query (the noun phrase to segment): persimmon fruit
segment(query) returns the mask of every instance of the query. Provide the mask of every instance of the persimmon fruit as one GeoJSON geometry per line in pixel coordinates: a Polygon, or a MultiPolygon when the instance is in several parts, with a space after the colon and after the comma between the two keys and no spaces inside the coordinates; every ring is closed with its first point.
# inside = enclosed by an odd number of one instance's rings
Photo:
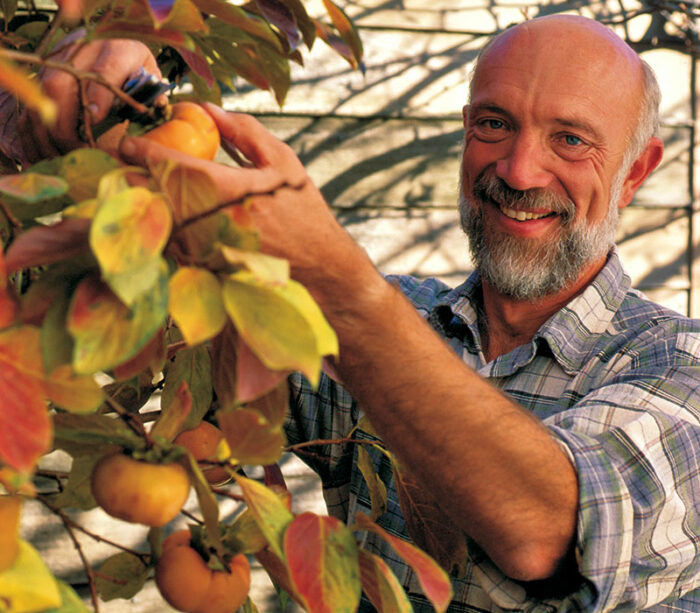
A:
{"type": "Polygon", "coordinates": [[[206,160],[213,160],[220,146],[220,136],[216,123],[203,107],[194,102],[186,101],[182,101],[172,104],[172,114],[170,119],[145,133],[143,137],[169,148],[206,160]]]}
{"type": "Polygon", "coordinates": [[[174,440],[175,444],[183,446],[188,449],[194,458],[200,463],[200,467],[207,481],[213,485],[220,485],[230,480],[231,476],[223,467],[212,464],[207,464],[207,461],[215,461],[217,447],[224,438],[221,430],[209,422],[203,421],[193,429],[182,431],[174,440]]]}
{"type": "Polygon", "coordinates": [[[19,553],[19,527],[22,498],[17,495],[12,495],[2,494],[0,497],[0,572],[5,571],[13,565],[19,553]]]}
{"type": "Polygon", "coordinates": [[[159,464],[138,460],[121,453],[106,455],[96,463],[91,475],[91,488],[93,496],[102,509],[113,517],[130,522],[155,527],[163,526],[171,521],[177,516],[187,499],[191,487],[186,470],[178,463],[159,464]]]}
{"type": "Polygon", "coordinates": [[[186,613],[233,613],[239,609],[246,600],[250,587],[250,567],[247,557],[243,554],[235,554],[228,564],[228,570],[213,570],[197,551],[190,545],[189,530],[180,530],[167,537],[163,543],[162,553],[156,565],[155,576],[156,585],[161,595],[173,608],[186,613]]]}

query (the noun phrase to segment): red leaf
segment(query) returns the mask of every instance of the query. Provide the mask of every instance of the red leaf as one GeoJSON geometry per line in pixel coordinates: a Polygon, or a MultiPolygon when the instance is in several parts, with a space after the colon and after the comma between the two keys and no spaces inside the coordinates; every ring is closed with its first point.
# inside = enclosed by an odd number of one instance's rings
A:
{"type": "Polygon", "coordinates": [[[276,388],[292,371],[277,371],[267,368],[239,336],[237,345],[236,376],[236,399],[241,402],[249,402],[276,388]]]}
{"type": "Polygon", "coordinates": [[[211,88],[215,83],[215,79],[208,63],[200,52],[191,51],[182,46],[175,46],[175,48],[182,58],[195,74],[196,74],[204,80],[207,86],[211,88]]]}
{"type": "Polygon", "coordinates": [[[401,585],[385,561],[376,555],[367,551],[361,550],[359,558],[362,586],[367,597],[379,613],[411,613],[412,607],[401,585]]]}
{"type": "Polygon", "coordinates": [[[39,342],[39,330],[31,327],[20,327],[0,332],[0,390],[2,390],[2,400],[0,404],[0,461],[21,472],[30,472],[41,455],[47,451],[50,445],[52,434],[51,425],[44,396],[42,364],[39,342]]]}
{"type": "Polygon", "coordinates": [[[300,515],[287,527],[284,538],[284,545],[289,575],[299,594],[305,602],[306,609],[311,613],[334,613],[355,611],[359,603],[361,591],[357,548],[353,535],[343,523],[333,517],[316,515],[308,512],[300,515]]]}
{"type": "Polygon", "coordinates": [[[13,272],[21,269],[44,265],[65,259],[89,250],[88,236],[91,220],[79,218],[67,218],[51,226],[36,226],[19,235],[9,248],[6,255],[7,272],[13,272]]]}
{"type": "Polygon", "coordinates": [[[446,611],[452,597],[452,587],[448,576],[442,568],[431,558],[425,553],[410,543],[390,534],[362,513],[357,513],[355,529],[371,531],[379,535],[391,545],[394,549],[415,572],[425,595],[439,613],[446,611]]]}

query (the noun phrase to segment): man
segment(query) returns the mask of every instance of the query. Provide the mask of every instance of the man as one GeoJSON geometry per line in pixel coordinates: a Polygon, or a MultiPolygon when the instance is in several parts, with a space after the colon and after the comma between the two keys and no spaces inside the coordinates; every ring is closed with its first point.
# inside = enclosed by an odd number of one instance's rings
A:
{"type": "MultiPolygon", "coordinates": [[[[520,24],[496,37],[478,60],[464,117],[465,139],[462,161],[461,212],[479,271],[454,291],[435,280],[383,279],[361,248],[340,227],[294,154],[251,118],[207,106],[223,135],[255,164],[255,169],[235,169],[190,158],[138,139],[122,140],[121,153],[127,161],[143,164],[166,156],[208,171],[216,181],[222,201],[273,190],[252,200],[252,214],[263,235],[263,251],[289,259],[293,276],[311,291],[340,337],[340,357],[335,366],[343,386],[325,377],[316,393],[298,377],[292,380],[293,406],[288,425],[290,441],[347,434],[362,412],[414,481],[426,503],[468,537],[468,552],[454,581],[455,599],[449,611],[700,611],[700,513],[700,396],[697,366],[700,353],[700,324],[650,303],[630,288],[612,242],[616,215],[662,158],[662,144],[653,134],[657,101],[648,70],[628,47],[604,27],[581,17],[553,16],[520,24]]],[[[313,464],[321,474],[330,511],[352,522],[355,512],[368,510],[368,494],[349,447],[330,446],[325,460],[313,464]]],[[[429,610],[411,573],[380,541],[368,537],[364,545],[384,556],[408,591],[416,611],[429,610]]],[[[378,522],[405,537],[405,522],[391,481],[388,511],[378,522]]],[[[374,457],[379,473],[389,482],[385,460],[374,457]]]]}

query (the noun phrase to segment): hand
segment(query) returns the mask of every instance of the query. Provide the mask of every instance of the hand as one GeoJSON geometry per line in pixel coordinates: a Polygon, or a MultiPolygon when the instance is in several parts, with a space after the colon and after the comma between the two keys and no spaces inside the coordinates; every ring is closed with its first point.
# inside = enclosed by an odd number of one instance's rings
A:
{"type": "Polygon", "coordinates": [[[220,202],[238,201],[249,197],[251,215],[261,235],[263,252],[290,260],[293,277],[308,285],[320,280],[336,261],[348,266],[347,249],[354,251],[359,249],[337,222],[318,189],[313,184],[300,161],[290,148],[271,134],[254,118],[245,114],[228,113],[212,104],[203,105],[216,122],[221,134],[222,141],[239,151],[252,163],[252,167],[233,167],[215,162],[204,161],[159,145],[146,139],[130,137],[123,140],[120,150],[121,157],[129,163],[145,166],[167,159],[207,172],[216,184],[220,202]]]}
{"type": "MultiPolygon", "coordinates": [[[[46,126],[31,112],[23,111],[18,119],[18,130],[22,135],[22,146],[26,161],[33,162],[59,155],[86,144],[80,137],[80,127],[82,123],[79,87],[75,78],[67,72],[52,68],[41,70],[39,75],[44,92],[55,101],[58,107],[58,121],[52,126],[46,126]]],[[[149,72],[160,77],[160,71],[153,55],[143,43],[131,40],[101,40],[82,45],[76,42],[84,33],[79,31],[68,36],[62,43],[60,52],[51,59],[56,62],[67,62],[80,71],[98,73],[111,84],[118,88],[142,67],[149,72]]],[[[87,109],[91,113],[93,123],[97,123],[106,117],[114,100],[111,90],[91,80],[86,86],[85,91],[87,109]]],[[[106,135],[105,148],[109,148],[110,137],[106,135]]]]}

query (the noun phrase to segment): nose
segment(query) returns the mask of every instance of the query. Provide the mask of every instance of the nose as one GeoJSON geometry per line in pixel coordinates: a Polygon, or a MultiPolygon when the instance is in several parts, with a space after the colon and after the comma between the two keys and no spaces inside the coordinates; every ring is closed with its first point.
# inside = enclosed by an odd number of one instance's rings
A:
{"type": "Polygon", "coordinates": [[[536,136],[522,132],[513,136],[503,157],[496,162],[496,175],[507,183],[512,189],[523,190],[548,187],[553,177],[545,166],[546,151],[536,136]]]}

